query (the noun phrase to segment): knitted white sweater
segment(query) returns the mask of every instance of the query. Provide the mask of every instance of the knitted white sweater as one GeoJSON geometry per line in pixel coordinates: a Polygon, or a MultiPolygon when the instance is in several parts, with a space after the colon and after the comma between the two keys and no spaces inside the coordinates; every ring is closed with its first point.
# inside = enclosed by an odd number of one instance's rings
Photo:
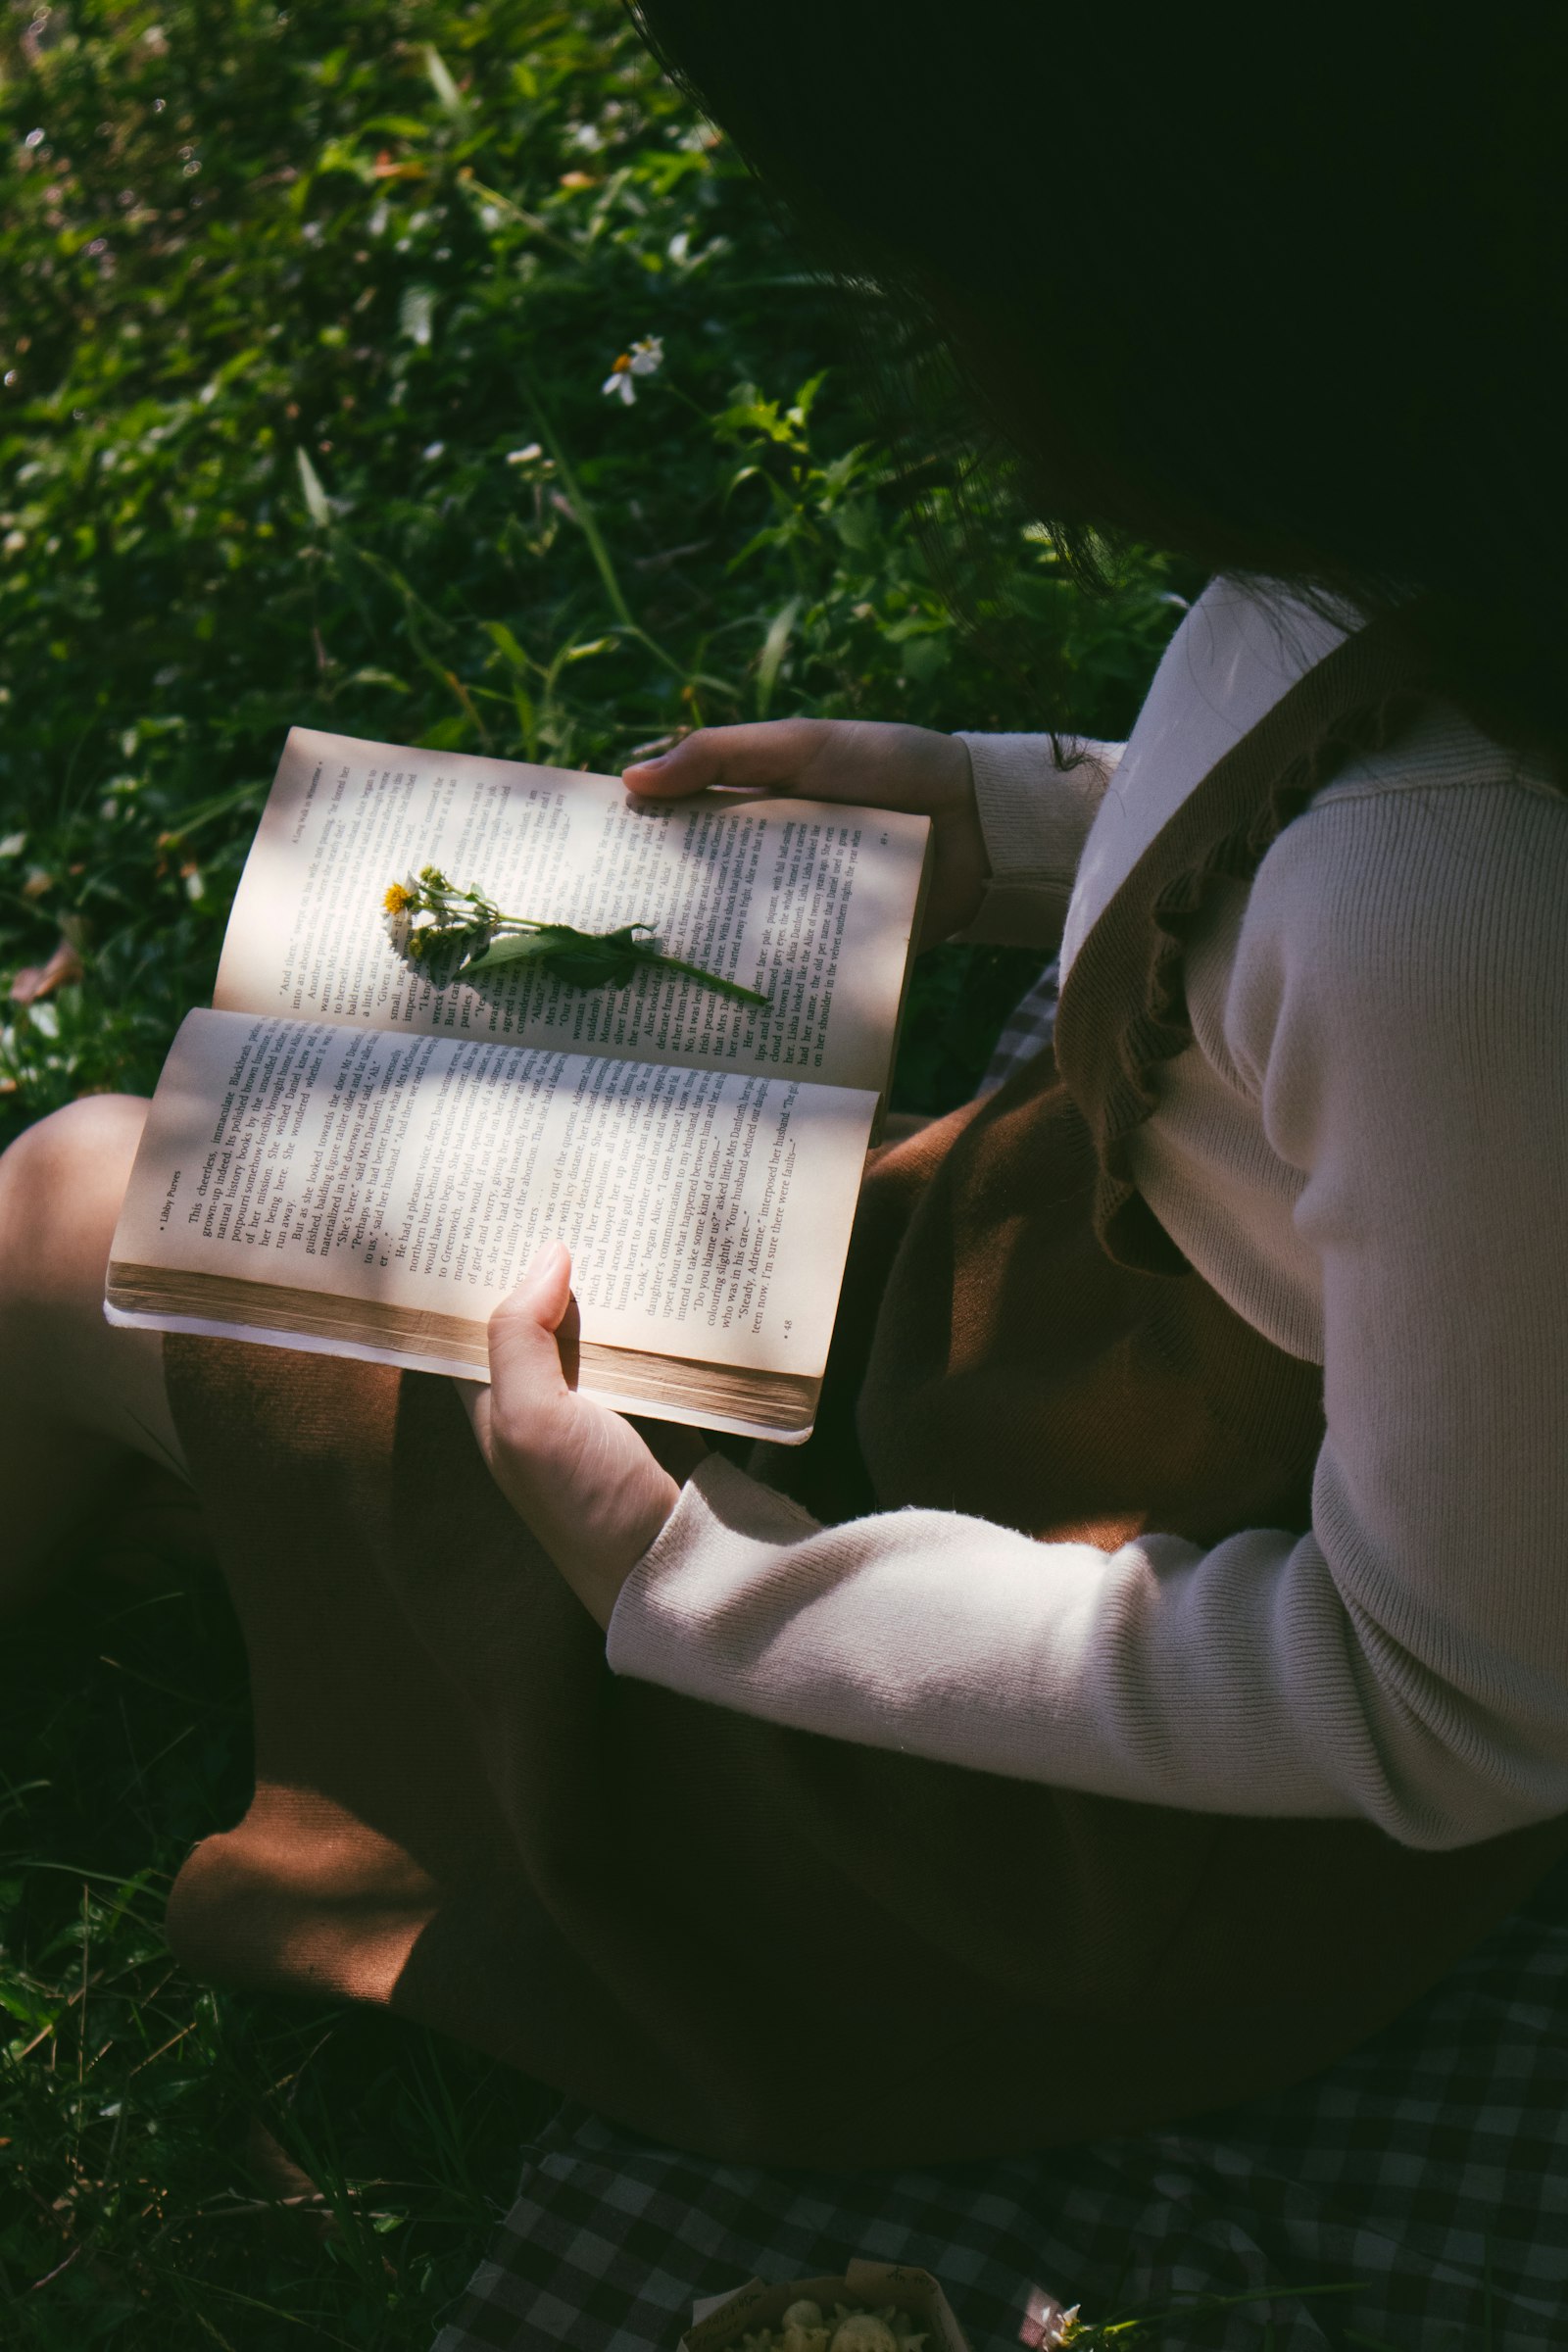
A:
{"type": "MultiPolygon", "coordinates": [[[[1232,1814],[1365,1815],[1407,1844],[1443,1848],[1568,1810],[1568,801],[1437,704],[1415,735],[1342,774],[1276,839],[1253,879],[1212,902],[1186,960],[1194,1044],[1163,1071],[1158,1111],[1140,1133],[1137,1179],[1152,1207],[1200,1273],[1272,1341],[1324,1366],[1328,1431],[1316,1471],[1311,1533],[1249,1530],[1206,1549],[1173,1537],[1141,1538],[1113,1553],[1037,1542],[973,1518],[910,1508],[825,1530],[720,1458],[705,1464],[624,1589],[609,1632],[612,1668],[786,1724],[1065,1787],[1232,1814]]],[[[1133,860],[1209,766],[1337,638],[1322,620],[1217,584],[1189,614],[1168,650],[1125,753],[1056,772],[1048,737],[968,737],[996,886],[975,934],[1051,939],[1064,912],[1067,960],[1133,860]]]]}

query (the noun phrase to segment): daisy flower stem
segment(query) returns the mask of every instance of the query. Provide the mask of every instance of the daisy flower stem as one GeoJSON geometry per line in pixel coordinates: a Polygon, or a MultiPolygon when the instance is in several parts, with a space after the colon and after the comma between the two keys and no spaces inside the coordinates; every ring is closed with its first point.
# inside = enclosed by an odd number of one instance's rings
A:
{"type": "Polygon", "coordinates": [[[434,959],[448,965],[448,977],[479,973],[525,961],[572,986],[625,986],[641,966],[678,973],[734,1000],[766,1006],[768,999],[734,979],[662,953],[651,925],[638,921],[604,933],[583,932],[570,925],[506,914],[477,885],[461,890],[440,869],[427,864],[387,885],[382,904],[388,934],[399,956],[426,969],[434,959]]]}

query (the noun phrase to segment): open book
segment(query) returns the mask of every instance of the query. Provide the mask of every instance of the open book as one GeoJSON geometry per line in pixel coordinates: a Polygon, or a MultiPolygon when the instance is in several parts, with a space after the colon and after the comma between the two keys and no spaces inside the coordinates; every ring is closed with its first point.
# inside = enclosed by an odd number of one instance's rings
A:
{"type": "Polygon", "coordinates": [[[162,1074],[114,1242],[105,1305],[112,1321],[254,1340],[469,1377],[487,1374],[486,1319],[544,1241],[569,1245],[581,1320],[579,1385],[627,1409],[750,1435],[802,1440],[812,1425],[864,1160],[891,1069],[928,863],[927,819],[788,800],[634,804],[617,779],[293,730],[228,924],[213,1007],[186,1016],[162,1074]],[[401,956],[381,918],[387,884],[428,862],[517,915],[598,931],[646,921],[663,951],[761,993],[763,1007],[645,966],[624,986],[576,989],[524,962],[455,980],[401,956]]]}

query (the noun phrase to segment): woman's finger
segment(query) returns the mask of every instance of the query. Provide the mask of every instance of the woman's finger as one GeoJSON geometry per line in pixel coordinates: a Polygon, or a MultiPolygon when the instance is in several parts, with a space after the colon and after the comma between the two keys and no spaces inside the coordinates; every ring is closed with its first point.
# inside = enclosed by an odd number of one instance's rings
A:
{"type": "Polygon", "coordinates": [[[491,1391],[488,1381],[458,1379],[452,1382],[482,1454],[488,1457],[489,1446],[489,1421],[491,1391]]]}
{"type": "Polygon", "coordinates": [[[799,785],[809,762],[819,755],[834,722],[794,719],[697,730],[658,758],[628,766],[622,777],[631,792],[649,798],[672,798],[718,786],[765,788],[799,785]]]}

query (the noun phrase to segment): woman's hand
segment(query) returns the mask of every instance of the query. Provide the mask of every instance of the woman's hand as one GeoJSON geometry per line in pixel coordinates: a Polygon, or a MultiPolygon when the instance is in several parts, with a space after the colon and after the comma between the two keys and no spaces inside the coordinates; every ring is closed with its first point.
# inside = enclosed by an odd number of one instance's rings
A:
{"type": "Polygon", "coordinates": [[[934,830],[934,864],[921,942],[927,947],[968,924],[979,907],[989,870],[967,749],[956,737],[909,725],[799,718],[698,730],[657,759],[635,764],[623,772],[629,791],[651,799],[677,798],[712,785],[914,812],[931,817],[934,830]]]}
{"type": "MultiPolygon", "coordinates": [[[[564,1243],[544,1248],[489,1321],[490,1386],[466,1385],[464,1398],[485,1462],[509,1502],[534,1533],[596,1621],[606,1628],[625,1578],[662,1527],[677,1500],[679,1486],[630,1421],[574,1390],[577,1314],[570,1291],[570,1258],[564,1243]]],[[[671,1429],[664,1450],[683,1476],[706,1449],[694,1433],[671,1429]]]]}

